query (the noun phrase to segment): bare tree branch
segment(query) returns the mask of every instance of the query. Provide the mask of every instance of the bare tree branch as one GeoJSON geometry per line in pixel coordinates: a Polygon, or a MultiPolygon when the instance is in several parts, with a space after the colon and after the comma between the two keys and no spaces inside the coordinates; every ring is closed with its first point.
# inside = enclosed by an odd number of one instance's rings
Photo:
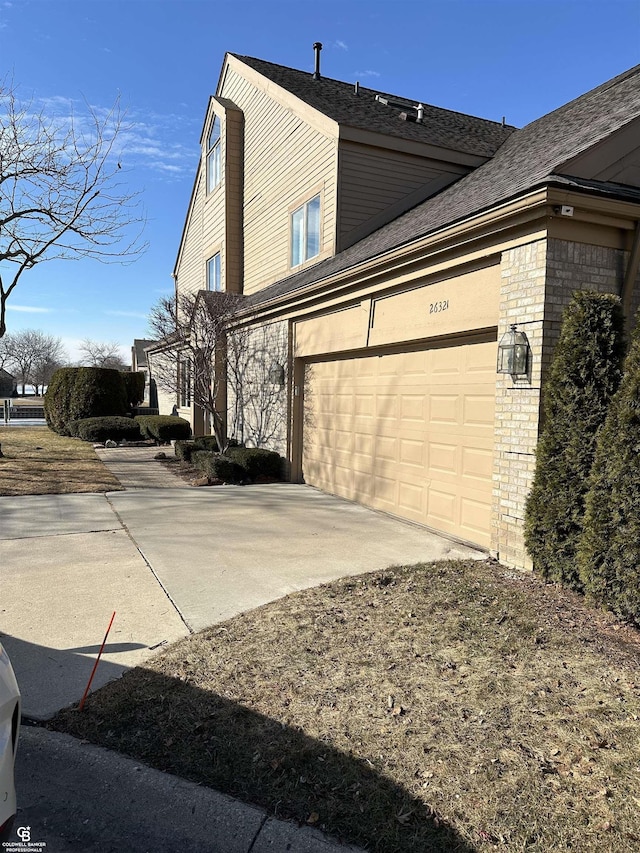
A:
{"type": "Polygon", "coordinates": [[[201,291],[197,294],[182,293],[178,298],[162,298],[152,310],[150,316],[151,335],[160,342],[151,358],[151,372],[158,385],[174,395],[181,405],[195,405],[207,415],[213,432],[221,449],[227,446],[229,436],[258,447],[270,445],[281,439],[285,427],[286,411],[283,386],[273,378],[274,365],[286,366],[287,341],[268,327],[256,330],[241,325],[237,322],[239,311],[245,306],[243,297],[236,294],[201,291]]]}
{"type": "Polygon", "coordinates": [[[122,358],[120,351],[120,345],[115,342],[100,342],[89,339],[84,339],[78,349],[82,355],[82,364],[88,366],[125,370],[129,367],[122,358]]]}
{"type": "Polygon", "coordinates": [[[103,117],[90,107],[79,123],[74,116],[54,119],[19,103],[13,88],[0,84],[0,339],[6,332],[6,303],[25,271],[44,260],[92,257],[103,261],[132,262],[147,247],[140,241],[144,222],[138,194],[129,190],[123,181],[121,168],[115,157],[117,139],[126,129],[118,102],[103,117]]]}

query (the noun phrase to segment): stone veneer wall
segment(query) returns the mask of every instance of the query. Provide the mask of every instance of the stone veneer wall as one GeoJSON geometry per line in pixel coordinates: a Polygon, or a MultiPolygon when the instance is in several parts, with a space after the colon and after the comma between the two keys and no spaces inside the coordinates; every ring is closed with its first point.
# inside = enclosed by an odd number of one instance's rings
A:
{"type": "MultiPolygon", "coordinates": [[[[563,312],[575,290],[620,293],[628,253],[619,250],[556,239],[547,239],[524,245],[503,253],[501,267],[502,280],[498,340],[514,321],[527,334],[532,350],[531,374],[526,379],[514,381],[508,376],[498,376],[496,390],[496,431],[492,531],[492,552],[503,562],[514,567],[531,569],[531,561],[524,548],[523,527],[525,501],[531,486],[535,468],[535,452],[542,410],[541,387],[551,362],[554,347],[559,337],[563,312]]],[[[638,281],[633,311],[638,308],[638,281]]]]}
{"type": "Polygon", "coordinates": [[[230,375],[227,392],[228,436],[239,440],[252,447],[265,447],[287,457],[288,416],[287,389],[286,385],[288,360],[288,323],[284,321],[240,331],[240,349],[239,382],[241,386],[240,396],[234,393],[236,384],[230,375]],[[271,381],[270,372],[275,364],[285,366],[285,386],[276,385],[271,381]]]}

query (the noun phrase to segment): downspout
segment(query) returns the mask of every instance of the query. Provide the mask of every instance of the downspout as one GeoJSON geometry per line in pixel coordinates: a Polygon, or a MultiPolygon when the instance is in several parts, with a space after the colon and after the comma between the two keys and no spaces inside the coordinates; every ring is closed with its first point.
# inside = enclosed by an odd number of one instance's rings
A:
{"type": "Polygon", "coordinates": [[[640,265],[640,220],[636,221],[634,236],[630,256],[628,261],[622,286],[621,297],[623,313],[624,313],[626,329],[628,333],[633,329],[633,317],[631,313],[632,303],[634,292],[634,286],[640,265]]]}

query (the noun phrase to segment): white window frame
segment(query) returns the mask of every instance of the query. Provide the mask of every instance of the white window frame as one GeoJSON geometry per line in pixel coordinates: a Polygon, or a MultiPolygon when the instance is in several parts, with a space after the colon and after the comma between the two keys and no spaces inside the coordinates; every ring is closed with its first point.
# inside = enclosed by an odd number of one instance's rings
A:
{"type": "Polygon", "coordinates": [[[207,139],[206,166],[206,171],[207,193],[211,193],[219,184],[221,180],[221,125],[220,118],[216,115],[213,120],[207,139]]]}
{"type": "Polygon", "coordinates": [[[320,254],[321,240],[321,194],[318,193],[291,212],[290,228],[291,248],[291,258],[290,256],[291,267],[297,267],[316,257],[320,254]],[[317,201],[318,213],[317,231],[316,238],[316,252],[309,249],[309,208],[317,201]],[[296,245],[295,231],[296,225],[296,217],[302,214],[300,221],[302,226],[299,243],[301,250],[299,257],[294,256],[296,245]]]}
{"type": "Polygon", "coordinates": [[[222,292],[221,261],[221,253],[217,252],[207,260],[206,269],[206,289],[215,292],[222,292]]]}

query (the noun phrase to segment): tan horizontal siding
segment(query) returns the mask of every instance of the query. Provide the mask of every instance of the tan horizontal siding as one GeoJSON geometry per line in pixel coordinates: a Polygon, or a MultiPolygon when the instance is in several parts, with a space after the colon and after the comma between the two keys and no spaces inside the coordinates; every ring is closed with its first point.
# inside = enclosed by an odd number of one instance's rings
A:
{"type": "Polygon", "coordinates": [[[386,151],[343,141],[340,148],[339,172],[340,206],[339,235],[343,236],[353,229],[375,216],[392,204],[409,195],[420,187],[438,179],[444,174],[450,174],[452,181],[460,175],[449,171],[443,162],[442,167],[433,160],[426,160],[401,152],[386,151]]]}
{"type": "Polygon", "coordinates": [[[234,70],[229,69],[220,95],[233,101],[244,113],[244,147],[245,153],[244,176],[244,293],[254,292],[290,274],[289,255],[290,251],[289,232],[292,206],[305,201],[317,192],[321,193],[322,234],[320,259],[335,250],[335,200],[336,140],[311,127],[296,115],[250,83],[234,70]]]}
{"type": "Polygon", "coordinates": [[[203,212],[205,190],[204,175],[201,175],[199,180],[190,214],[187,223],[181,255],[176,270],[179,287],[181,292],[195,292],[202,287],[202,246],[203,212]]]}

